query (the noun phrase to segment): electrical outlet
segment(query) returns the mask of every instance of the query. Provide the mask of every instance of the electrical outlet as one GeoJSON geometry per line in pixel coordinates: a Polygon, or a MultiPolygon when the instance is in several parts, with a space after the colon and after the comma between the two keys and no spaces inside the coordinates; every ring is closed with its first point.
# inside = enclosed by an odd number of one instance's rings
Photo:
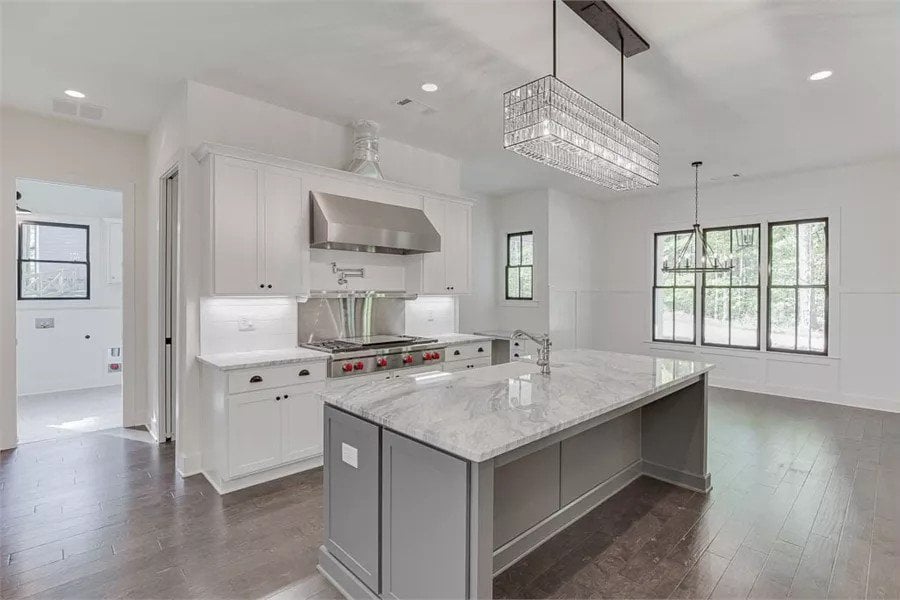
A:
{"type": "Polygon", "coordinates": [[[427,313],[427,321],[429,322],[433,322],[434,320],[434,311],[432,310],[428,310],[427,313]]]}
{"type": "Polygon", "coordinates": [[[55,318],[35,318],[35,329],[48,329],[55,328],[55,318]]]}
{"type": "Polygon", "coordinates": [[[241,318],[239,321],[238,330],[241,332],[246,332],[255,331],[255,326],[251,320],[245,318],[241,318]]]}

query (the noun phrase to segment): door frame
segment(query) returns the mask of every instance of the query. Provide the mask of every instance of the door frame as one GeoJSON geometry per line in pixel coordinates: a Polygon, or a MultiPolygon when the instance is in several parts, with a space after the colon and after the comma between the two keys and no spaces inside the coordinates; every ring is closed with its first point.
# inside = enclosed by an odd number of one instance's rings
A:
{"type": "MultiPolygon", "coordinates": [[[[5,183],[8,187],[3,197],[14,198],[18,180],[23,179],[115,191],[122,193],[123,241],[122,324],[124,364],[122,376],[123,416],[123,427],[143,425],[145,420],[144,404],[139,396],[137,382],[143,379],[147,367],[138,352],[137,335],[137,320],[139,297],[136,291],[135,257],[136,253],[136,184],[132,181],[125,182],[94,179],[90,177],[76,177],[54,173],[4,173],[5,183]]],[[[5,365],[12,378],[12,394],[0,394],[1,413],[14,425],[0,433],[0,448],[12,448],[18,445],[18,416],[17,397],[18,381],[17,354],[14,341],[10,359],[11,365],[5,365]]],[[[0,316],[15,327],[17,319],[15,298],[5,310],[8,314],[0,316]]],[[[13,227],[17,221],[14,202],[5,202],[2,209],[10,215],[13,227]]],[[[15,252],[6,257],[0,252],[0,259],[9,262],[12,274],[17,273],[15,252]]],[[[17,243],[17,234],[14,239],[17,243]]],[[[0,371],[4,370],[1,364],[0,371]]]]}
{"type": "Polygon", "coordinates": [[[181,341],[178,314],[180,287],[179,283],[180,251],[179,235],[182,192],[182,173],[180,157],[170,162],[158,180],[159,187],[157,252],[158,256],[156,279],[157,285],[156,321],[157,325],[155,351],[157,355],[157,369],[154,375],[157,379],[156,414],[161,416],[156,423],[149,424],[151,432],[159,443],[176,440],[177,405],[179,374],[177,352],[181,341]],[[174,198],[174,207],[170,207],[168,201],[168,182],[173,177],[177,177],[174,198]],[[166,310],[167,304],[169,309],[169,330],[166,336],[166,310]],[[166,281],[167,277],[171,286],[170,298],[166,297],[166,281]],[[166,266],[167,249],[171,251],[170,264],[166,266]],[[164,390],[168,386],[170,396],[167,402],[164,390]],[[168,361],[165,354],[168,348],[169,352],[168,361]],[[168,368],[169,380],[165,379],[168,368]],[[167,337],[170,343],[166,344],[167,337]]]}

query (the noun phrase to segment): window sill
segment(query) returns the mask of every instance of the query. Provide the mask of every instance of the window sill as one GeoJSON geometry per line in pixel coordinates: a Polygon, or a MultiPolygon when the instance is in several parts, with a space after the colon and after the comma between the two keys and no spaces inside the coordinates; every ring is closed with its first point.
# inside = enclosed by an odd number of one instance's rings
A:
{"type": "Polygon", "coordinates": [[[730,348],[711,346],[704,346],[696,344],[658,341],[644,341],[645,345],[653,349],[666,350],[676,350],[693,353],[699,355],[708,355],[731,356],[749,358],[759,358],[784,362],[791,362],[811,364],[827,364],[841,360],[839,356],[832,355],[824,356],[787,353],[757,349],[730,348]]]}

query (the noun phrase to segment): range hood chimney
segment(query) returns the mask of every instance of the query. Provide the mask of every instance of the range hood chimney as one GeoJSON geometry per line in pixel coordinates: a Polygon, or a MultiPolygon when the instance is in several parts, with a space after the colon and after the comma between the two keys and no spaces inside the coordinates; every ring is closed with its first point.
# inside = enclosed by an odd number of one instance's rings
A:
{"type": "Polygon", "coordinates": [[[357,174],[378,179],[384,178],[378,162],[379,152],[378,123],[367,120],[358,120],[353,123],[354,132],[353,153],[351,161],[346,165],[345,170],[357,174]]]}

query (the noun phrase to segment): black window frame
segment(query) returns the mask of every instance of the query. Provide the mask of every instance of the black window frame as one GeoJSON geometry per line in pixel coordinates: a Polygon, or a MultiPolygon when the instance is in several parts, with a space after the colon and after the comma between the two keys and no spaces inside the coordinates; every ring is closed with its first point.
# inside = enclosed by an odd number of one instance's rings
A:
{"type": "MultiPolygon", "coordinates": [[[[659,286],[657,278],[659,267],[658,261],[659,257],[658,241],[661,236],[675,235],[675,242],[676,258],[678,253],[677,240],[680,234],[692,234],[692,229],[660,232],[654,233],[653,248],[653,284],[651,292],[652,316],[652,332],[651,337],[653,342],[658,342],[691,345],[696,345],[697,341],[696,327],[697,323],[697,277],[694,273],[694,283],[689,286],[679,286],[674,284],[677,279],[677,275],[673,275],[673,286],[659,286]],[[692,289],[694,309],[693,313],[692,336],[691,340],[680,340],[674,339],[674,322],[673,326],[673,339],[662,339],[656,337],[656,293],[658,289],[673,289],[673,314],[674,312],[674,289],[692,289]]],[[[695,252],[699,240],[695,240],[695,252]]]]}
{"type": "Polygon", "coordinates": [[[766,350],[772,352],[817,356],[828,356],[829,348],[829,338],[830,316],[829,312],[830,298],[829,290],[830,282],[830,223],[828,217],[813,218],[768,222],[767,237],[767,283],[766,350]],[[824,293],[824,345],[822,351],[802,350],[796,349],[797,343],[797,328],[799,324],[799,289],[822,289],[824,293]],[[825,239],[825,284],[799,284],[799,225],[807,223],[824,223],[825,239]],[[772,285],[772,249],[773,241],[772,230],[774,226],[794,225],[797,229],[796,239],[798,248],[796,252],[797,262],[797,284],[792,286],[772,285]],[[771,331],[772,321],[772,301],[771,297],[773,288],[795,290],[795,348],[791,349],[772,347],[771,331]]]}
{"type": "MultiPolygon", "coordinates": [[[[761,296],[762,254],[761,234],[762,230],[761,223],[740,225],[712,227],[703,230],[704,242],[708,232],[741,230],[742,229],[755,229],[757,244],[757,282],[756,286],[738,285],[733,285],[733,272],[729,272],[729,285],[725,286],[719,285],[707,285],[707,274],[702,274],[700,278],[700,326],[701,330],[700,341],[700,346],[754,350],[761,350],[761,323],[762,317],[761,296]],[[757,290],[757,315],[756,344],[752,346],[736,345],[731,343],[731,289],[753,289],[757,290]],[[729,309],[728,328],[729,344],[706,342],[705,316],[706,304],[706,288],[717,289],[729,289],[728,311],[729,309]]],[[[732,234],[729,238],[730,253],[734,250],[733,244],[734,239],[732,234]]],[[[706,248],[704,243],[704,254],[706,248]]]]}
{"type": "MultiPolygon", "coordinates": [[[[504,277],[505,299],[509,301],[514,301],[518,300],[527,301],[533,301],[534,297],[534,262],[534,235],[533,231],[525,231],[508,233],[506,239],[506,264],[504,272],[504,277]],[[529,296],[510,296],[509,283],[509,275],[510,269],[521,269],[526,267],[530,269],[532,274],[531,283],[531,292],[529,296]],[[521,238],[528,235],[532,236],[532,262],[526,265],[521,262],[522,255],[521,248],[521,238]],[[510,265],[510,241],[516,237],[520,237],[520,265],[510,265]]],[[[521,290],[521,278],[520,280],[520,292],[521,290]]]]}
{"type": "Polygon", "coordinates": [[[83,301],[91,299],[90,230],[90,225],[61,222],[24,220],[19,222],[17,232],[17,300],[22,301],[83,301]],[[86,271],[86,296],[46,297],[22,297],[23,272],[22,268],[25,263],[40,263],[85,265],[86,271]],[[23,258],[23,228],[27,225],[33,225],[51,227],[81,229],[85,230],[85,261],[78,261],[28,259],[23,258]]]}

